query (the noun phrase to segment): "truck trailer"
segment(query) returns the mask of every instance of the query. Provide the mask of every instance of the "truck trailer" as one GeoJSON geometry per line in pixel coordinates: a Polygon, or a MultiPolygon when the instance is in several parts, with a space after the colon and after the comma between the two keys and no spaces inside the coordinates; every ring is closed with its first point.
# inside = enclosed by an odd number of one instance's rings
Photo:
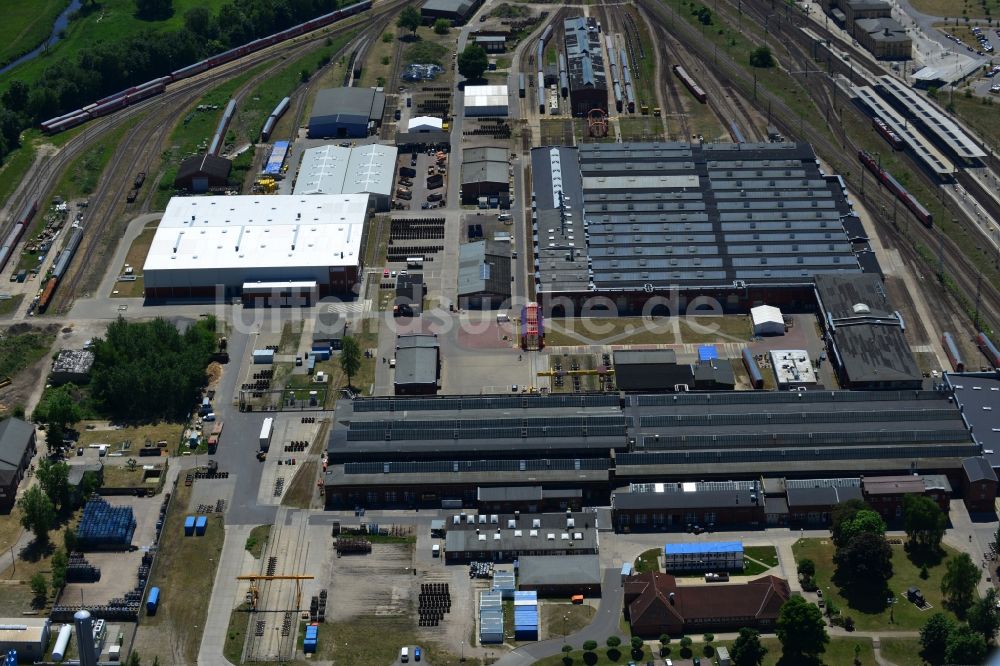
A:
{"type": "Polygon", "coordinates": [[[262,451],[268,452],[273,429],[273,417],[269,417],[264,419],[260,433],[259,440],[259,450],[262,451]]]}

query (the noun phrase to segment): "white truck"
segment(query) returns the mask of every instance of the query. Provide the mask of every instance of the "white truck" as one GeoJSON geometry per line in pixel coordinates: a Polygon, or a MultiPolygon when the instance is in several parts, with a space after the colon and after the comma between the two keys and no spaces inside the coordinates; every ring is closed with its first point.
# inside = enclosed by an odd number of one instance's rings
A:
{"type": "Polygon", "coordinates": [[[268,451],[273,429],[273,417],[269,417],[264,419],[260,433],[259,440],[259,451],[268,451]]]}

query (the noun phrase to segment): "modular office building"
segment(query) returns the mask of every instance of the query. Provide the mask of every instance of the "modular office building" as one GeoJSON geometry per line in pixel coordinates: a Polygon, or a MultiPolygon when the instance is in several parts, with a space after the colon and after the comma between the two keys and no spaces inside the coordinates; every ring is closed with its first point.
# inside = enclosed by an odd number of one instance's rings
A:
{"type": "Polygon", "coordinates": [[[361,272],[363,236],[369,209],[369,197],[366,193],[349,195],[190,197],[174,197],[169,203],[155,234],[143,269],[146,298],[156,299],[237,297],[270,299],[274,293],[282,294],[283,304],[310,305],[318,295],[350,293],[361,272]]]}

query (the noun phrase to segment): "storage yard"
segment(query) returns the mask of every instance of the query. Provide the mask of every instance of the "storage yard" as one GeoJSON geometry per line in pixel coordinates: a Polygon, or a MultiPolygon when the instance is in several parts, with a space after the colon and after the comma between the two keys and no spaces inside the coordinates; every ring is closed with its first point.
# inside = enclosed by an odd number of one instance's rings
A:
{"type": "MultiPolygon", "coordinates": [[[[103,661],[163,663],[501,664],[555,663],[565,643],[573,662],[684,664],[696,655],[723,663],[742,627],[760,629],[774,660],[791,658],[772,634],[783,604],[797,597],[821,609],[832,640],[826,659],[849,652],[845,615],[874,637],[859,663],[890,663],[889,634],[914,642],[925,619],[909,586],[938,584],[958,551],[984,571],[976,595],[997,588],[996,544],[1000,414],[999,293],[995,142],[946,106],[925,30],[889,4],[826,3],[819,14],[747,0],[697,7],[675,1],[541,6],[459,0],[426,0],[403,15],[404,2],[354,4],[104,95],[39,125],[59,145],[4,204],[0,265],[12,322],[45,317],[55,339],[36,393],[14,362],[0,440],[0,572],[24,585],[39,570],[54,589],[14,594],[1,605],[10,616],[38,614],[3,642],[25,637],[20,659],[74,659],[93,648],[103,661]],[[187,388],[170,418],[118,423],[106,405],[109,323],[120,317],[177,327],[181,347],[208,345],[196,373],[167,361],[138,393],[169,377],[187,388]],[[881,516],[895,572],[886,585],[898,612],[856,602],[835,572],[830,517],[853,499],[881,516]],[[49,481],[45,456],[67,463],[70,495],[50,533],[54,553],[32,559],[37,536],[20,528],[21,498],[49,481]],[[913,497],[929,499],[946,521],[940,561],[926,560],[928,584],[915,582],[918,565],[902,519],[913,497]],[[88,199],[59,197],[55,177],[116,131],[123,141],[88,199]],[[61,443],[52,442],[63,394],[77,407],[61,443]],[[820,595],[798,571],[798,553],[815,553],[820,595]],[[704,635],[703,645],[676,647],[681,635],[704,635]],[[581,657],[590,639],[607,648],[581,657]]],[[[934,588],[934,608],[953,612],[934,588]]]]}

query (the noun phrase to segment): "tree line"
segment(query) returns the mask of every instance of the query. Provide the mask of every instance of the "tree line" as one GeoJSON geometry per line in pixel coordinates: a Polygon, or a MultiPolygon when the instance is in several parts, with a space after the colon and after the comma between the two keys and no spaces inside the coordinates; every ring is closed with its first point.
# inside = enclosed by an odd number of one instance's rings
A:
{"type": "MultiPolygon", "coordinates": [[[[126,38],[96,43],[81,50],[75,57],[54,61],[36,81],[13,80],[0,96],[0,164],[10,151],[20,146],[20,132],[43,121],[81,107],[95,100],[156,78],[226,50],[299,24],[348,4],[347,0],[230,0],[214,14],[205,6],[195,6],[185,12],[183,26],[173,30],[163,31],[145,30],[126,38]]],[[[160,19],[174,14],[171,0],[150,3],[139,0],[136,14],[140,18],[160,19]]],[[[100,3],[90,2],[79,11],[86,13],[100,10],[100,3]]]]}

